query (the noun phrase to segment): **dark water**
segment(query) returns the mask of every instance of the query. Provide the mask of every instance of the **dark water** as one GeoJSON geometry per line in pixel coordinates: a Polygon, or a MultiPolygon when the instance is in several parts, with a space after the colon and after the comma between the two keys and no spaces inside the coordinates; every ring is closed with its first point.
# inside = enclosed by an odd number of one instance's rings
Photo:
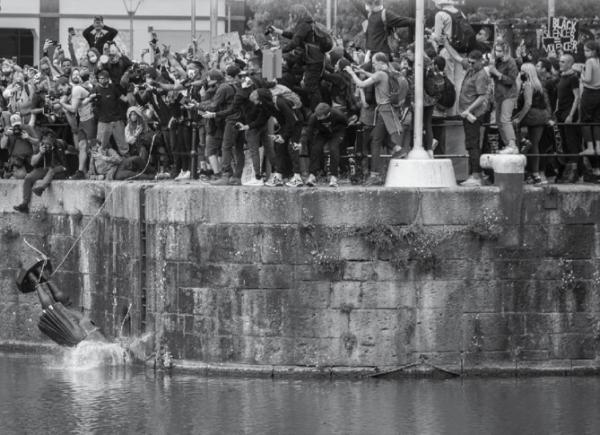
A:
{"type": "Polygon", "coordinates": [[[209,378],[185,375],[163,376],[142,368],[99,368],[88,370],[52,368],[38,357],[0,355],[0,433],[63,434],[71,433],[210,434],[560,434],[600,434],[600,378],[554,378],[438,380],[390,380],[346,381],[209,378]]]}

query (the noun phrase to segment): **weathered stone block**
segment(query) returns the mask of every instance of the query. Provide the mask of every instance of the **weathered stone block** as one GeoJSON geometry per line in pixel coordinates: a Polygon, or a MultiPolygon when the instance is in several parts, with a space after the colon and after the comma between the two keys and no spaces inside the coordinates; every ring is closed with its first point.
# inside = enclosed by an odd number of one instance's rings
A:
{"type": "Polygon", "coordinates": [[[413,308],[417,305],[417,295],[421,284],[414,281],[403,281],[397,280],[395,281],[367,281],[361,283],[362,308],[369,309],[391,309],[408,307],[413,308]]]}
{"type": "Polygon", "coordinates": [[[259,288],[272,289],[285,289],[293,287],[295,279],[295,266],[291,265],[279,265],[265,264],[260,266],[259,271],[259,288]]]}
{"type": "Polygon", "coordinates": [[[418,295],[418,307],[421,309],[428,309],[443,308],[449,311],[462,312],[464,303],[468,300],[474,300],[482,292],[478,286],[470,286],[470,292],[475,294],[465,295],[465,281],[452,280],[454,281],[425,281],[415,286],[414,287],[418,295]]]}
{"type": "Polygon", "coordinates": [[[462,338],[461,331],[462,321],[460,311],[440,309],[424,309],[417,310],[416,321],[416,351],[431,352],[435,351],[439,352],[458,351],[461,349],[461,344],[462,338]]]}
{"type": "Polygon", "coordinates": [[[332,286],[330,307],[334,309],[338,309],[342,308],[346,309],[353,308],[359,308],[362,304],[362,293],[361,282],[357,281],[342,281],[333,283],[332,286]]]}
{"type": "Polygon", "coordinates": [[[367,261],[372,260],[374,254],[373,250],[366,241],[357,236],[352,237],[343,237],[340,241],[340,258],[351,261],[367,261]]]}
{"type": "Polygon", "coordinates": [[[328,281],[296,281],[295,288],[288,292],[287,302],[290,307],[302,307],[320,309],[324,309],[330,306],[330,294],[332,290],[332,284],[328,281]]]}
{"type": "Polygon", "coordinates": [[[551,357],[556,358],[583,359],[593,359],[596,357],[597,345],[598,347],[597,341],[594,337],[587,335],[575,333],[569,333],[565,334],[550,334],[551,346],[551,357]]]}
{"type": "Polygon", "coordinates": [[[553,256],[558,256],[562,258],[577,259],[587,259],[593,256],[595,249],[594,243],[595,235],[595,230],[594,225],[551,225],[547,227],[548,233],[548,255],[553,256]]]}
{"type": "Polygon", "coordinates": [[[261,262],[265,264],[297,264],[298,260],[298,252],[300,245],[300,238],[297,227],[293,225],[276,225],[271,226],[263,226],[258,243],[260,250],[260,254],[261,262]]]}
{"type": "Polygon", "coordinates": [[[347,261],[345,265],[343,279],[349,281],[358,281],[377,280],[378,276],[375,271],[375,262],[371,261],[363,262],[365,261],[347,261]]]}

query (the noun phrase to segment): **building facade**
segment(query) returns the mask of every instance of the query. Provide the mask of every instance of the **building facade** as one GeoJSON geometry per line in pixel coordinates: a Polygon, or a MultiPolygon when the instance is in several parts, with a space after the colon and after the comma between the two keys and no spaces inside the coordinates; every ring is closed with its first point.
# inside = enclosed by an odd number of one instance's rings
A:
{"type": "MultiPolygon", "coordinates": [[[[157,34],[160,44],[165,44],[177,51],[185,49],[192,39],[192,8],[195,1],[195,32],[200,44],[207,46],[210,38],[211,12],[211,0],[141,0],[133,19],[127,11],[135,8],[139,0],[1,0],[0,17],[0,57],[17,57],[20,64],[38,64],[42,47],[46,39],[52,39],[66,47],[69,27],[76,31],[74,43],[78,56],[87,46],[80,33],[92,23],[95,16],[103,16],[105,24],[119,30],[118,43],[122,50],[130,55],[131,39],[133,39],[133,57],[139,60],[141,51],[148,46],[153,30],[157,34]],[[130,30],[133,23],[133,34],[130,30]]],[[[211,15],[216,15],[216,26],[215,35],[227,32],[228,21],[227,17],[228,9],[226,0],[214,0],[215,10],[211,15]]]]}

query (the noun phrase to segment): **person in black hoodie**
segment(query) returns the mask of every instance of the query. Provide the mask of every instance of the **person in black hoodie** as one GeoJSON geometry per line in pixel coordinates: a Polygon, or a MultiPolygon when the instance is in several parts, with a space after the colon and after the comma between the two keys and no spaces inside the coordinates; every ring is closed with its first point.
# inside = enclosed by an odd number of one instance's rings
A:
{"type": "Polygon", "coordinates": [[[301,139],[301,143],[303,147],[309,146],[310,161],[309,176],[306,182],[307,186],[314,186],[317,182],[315,174],[322,169],[323,157],[324,152],[328,147],[331,159],[329,170],[330,174],[329,187],[338,187],[337,179],[339,172],[340,144],[343,142],[347,125],[347,117],[340,111],[331,107],[325,103],[319,103],[316,108],[314,113],[309,118],[306,126],[302,133],[301,139]]]}
{"type": "Polygon", "coordinates": [[[367,19],[363,25],[365,31],[367,56],[364,62],[368,62],[373,54],[380,52],[385,53],[391,62],[391,49],[388,42],[388,37],[394,28],[412,26],[415,22],[414,18],[401,17],[388,10],[383,7],[383,0],[366,0],[366,8],[368,12],[367,19]]]}
{"type": "MultiPolygon", "coordinates": [[[[249,96],[253,89],[254,85],[253,81],[248,76],[240,86],[236,86],[236,92],[229,107],[218,112],[205,112],[202,116],[206,119],[210,119],[225,120],[222,148],[222,159],[221,178],[215,181],[213,185],[241,185],[241,176],[243,171],[244,161],[244,155],[243,151],[244,137],[236,124],[244,122],[250,107],[249,96]]],[[[234,65],[229,65],[226,69],[226,74],[230,83],[235,85],[236,79],[240,72],[239,66],[234,65]]]]}
{"type": "Polygon", "coordinates": [[[303,89],[308,93],[310,101],[310,107],[313,111],[317,104],[322,100],[320,90],[320,82],[324,64],[325,54],[319,50],[315,36],[314,27],[314,20],[304,5],[298,4],[292,6],[290,14],[291,19],[296,22],[293,32],[288,32],[271,26],[272,31],[290,40],[287,44],[282,47],[282,51],[283,55],[295,53],[296,49],[300,49],[304,54],[302,60],[304,71],[303,80],[303,89]]]}

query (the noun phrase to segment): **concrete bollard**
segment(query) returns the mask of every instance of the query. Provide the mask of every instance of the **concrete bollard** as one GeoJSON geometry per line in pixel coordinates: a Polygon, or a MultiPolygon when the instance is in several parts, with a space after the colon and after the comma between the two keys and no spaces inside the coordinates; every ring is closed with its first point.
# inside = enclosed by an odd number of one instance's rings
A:
{"type": "MultiPolygon", "coordinates": [[[[481,168],[494,170],[494,183],[500,190],[500,204],[506,225],[515,228],[521,228],[521,217],[525,166],[527,161],[525,156],[520,154],[505,155],[497,154],[483,154],[480,159],[481,168]]],[[[508,231],[501,238],[501,242],[506,245],[520,245],[522,237],[521,231],[515,232],[508,231]]]]}

